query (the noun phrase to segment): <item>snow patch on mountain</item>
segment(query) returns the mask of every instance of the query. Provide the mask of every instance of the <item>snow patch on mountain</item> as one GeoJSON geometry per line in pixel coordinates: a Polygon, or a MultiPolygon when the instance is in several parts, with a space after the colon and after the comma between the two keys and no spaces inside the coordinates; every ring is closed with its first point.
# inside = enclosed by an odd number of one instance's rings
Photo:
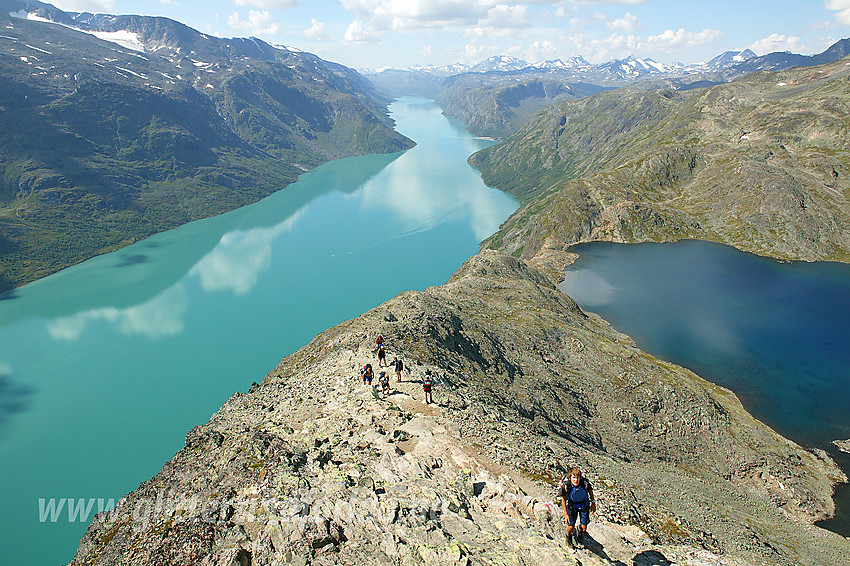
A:
{"type": "Polygon", "coordinates": [[[114,43],[120,46],[134,51],[145,52],[145,48],[137,34],[126,30],[122,30],[110,32],[100,31],[90,31],[62,24],[23,10],[15,12],[10,12],[10,16],[14,18],[52,24],[61,25],[72,30],[92,35],[102,40],[114,43]]]}
{"type": "Polygon", "coordinates": [[[82,30],[77,28],[71,28],[94,36],[100,39],[111,42],[127,49],[141,52],[145,52],[145,48],[139,39],[138,35],[127,30],[123,30],[112,32],[82,30]]]}
{"type": "Polygon", "coordinates": [[[20,10],[16,12],[10,12],[9,15],[14,18],[20,19],[24,19],[48,23],[55,23],[48,19],[37,15],[34,13],[29,13],[24,10],[20,10]]]}

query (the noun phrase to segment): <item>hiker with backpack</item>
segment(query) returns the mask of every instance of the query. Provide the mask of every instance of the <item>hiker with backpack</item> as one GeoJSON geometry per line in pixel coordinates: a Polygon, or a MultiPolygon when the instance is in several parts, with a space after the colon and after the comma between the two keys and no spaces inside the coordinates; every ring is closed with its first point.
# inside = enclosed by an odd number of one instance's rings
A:
{"type": "Polygon", "coordinates": [[[370,385],[373,378],[373,370],[371,364],[367,363],[360,371],[364,386],[365,385],[370,385]]]}
{"type": "Polygon", "coordinates": [[[561,482],[557,496],[561,498],[567,527],[566,541],[569,548],[574,548],[573,535],[575,530],[575,544],[584,545],[584,538],[589,522],[589,514],[596,511],[595,498],[592,486],[588,480],[583,477],[578,467],[571,467],[561,482]]]}
{"type": "Polygon", "coordinates": [[[380,367],[384,367],[387,365],[386,360],[386,353],[382,342],[378,347],[377,351],[377,355],[380,367]]]}
{"type": "Polygon", "coordinates": [[[382,391],[384,395],[389,395],[390,391],[390,378],[389,374],[385,371],[381,371],[379,374],[379,381],[382,387],[382,391]]]}
{"type": "Polygon", "coordinates": [[[432,395],[431,390],[432,392],[432,383],[430,375],[426,374],[422,380],[423,389],[425,398],[425,404],[433,403],[432,395]]]}
{"type": "MultiPolygon", "coordinates": [[[[397,377],[397,381],[400,382],[402,381],[402,371],[405,369],[402,361],[395,356],[390,366],[394,367],[397,377]]],[[[408,372],[409,374],[409,369],[408,372]]]]}

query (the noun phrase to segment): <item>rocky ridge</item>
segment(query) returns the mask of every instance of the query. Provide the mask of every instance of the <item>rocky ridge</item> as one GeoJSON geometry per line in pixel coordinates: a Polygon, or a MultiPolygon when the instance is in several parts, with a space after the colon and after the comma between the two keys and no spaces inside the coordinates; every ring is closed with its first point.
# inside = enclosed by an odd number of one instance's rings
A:
{"type": "Polygon", "coordinates": [[[471,258],[444,286],[404,293],[365,314],[323,332],[308,345],[283,360],[262,382],[232,396],[209,422],[188,433],[185,446],[157,475],[120,501],[116,510],[99,515],[84,536],[73,564],[544,564],[846,565],[850,543],[841,536],[812,526],[812,521],[832,514],[832,484],[847,479],[824,452],[803,450],[747,415],[735,396],[688,371],[648,355],[598,317],[584,312],[556,287],[559,274],[490,250],[471,258]],[[563,517],[554,498],[556,478],[570,465],[580,465],[594,482],[599,503],[586,549],[570,551],[563,544],[563,517]],[[387,398],[362,385],[356,369],[373,359],[372,343],[378,332],[384,335],[391,356],[402,355],[412,370],[387,398]],[[435,380],[435,405],[423,405],[420,379],[428,373],[435,380]]]}

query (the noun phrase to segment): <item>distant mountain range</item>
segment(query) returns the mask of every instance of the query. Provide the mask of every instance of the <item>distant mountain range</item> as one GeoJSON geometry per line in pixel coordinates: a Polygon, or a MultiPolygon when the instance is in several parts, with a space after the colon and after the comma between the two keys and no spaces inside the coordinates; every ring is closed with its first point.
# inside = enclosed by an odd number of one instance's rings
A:
{"type": "Polygon", "coordinates": [[[390,153],[411,147],[413,142],[393,130],[393,122],[385,115],[387,100],[358,72],[310,54],[250,38],[223,39],[209,36],[167,18],[64,12],[48,4],[32,1],[0,0],[0,255],[0,289],[16,286],[93,256],[178,225],[251,203],[289,184],[302,172],[337,157],[371,153],[390,153]]]}
{"type": "Polygon", "coordinates": [[[659,63],[649,58],[638,58],[631,56],[595,65],[588,63],[583,57],[578,56],[563,60],[559,58],[533,63],[505,55],[493,56],[474,65],[457,64],[442,66],[421,66],[402,69],[365,70],[361,71],[380,88],[385,91],[394,83],[382,79],[388,76],[396,78],[401,74],[429,75],[435,80],[472,73],[517,76],[534,76],[538,78],[555,78],[577,82],[591,83],[606,87],[621,86],[650,76],[699,74],[723,72],[757,56],[750,49],[741,51],[729,51],[717,56],[708,62],[691,65],[674,64],[670,66],[659,63]]]}
{"type": "Polygon", "coordinates": [[[538,111],[549,104],[594,94],[603,90],[628,86],[647,89],[658,88],[684,90],[715,85],[758,70],[780,70],[798,66],[810,66],[836,61],[850,52],[850,39],[843,39],[822,53],[810,56],[781,52],[758,56],[749,49],[724,52],[707,62],[689,65],[680,64],[666,65],[647,58],[628,57],[593,65],[580,56],[565,60],[557,59],[531,63],[506,55],[498,55],[471,66],[458,64],[440,67],[422,67],[363,72],[380,91],[392,96],[407,95],[421,95],[435,98],[449,116],[462,120],[474,134],[502,139],[514,132],[538,111]]]}
{"type": "Polygon", "coordinates": [[[809,66],[832,62],[850,53],[850,39],[842,39],[822,53],[815,55],[800,55],[787,52],[777,52],[759,56],[749,49],[725,52],[706,62],[686,65],[680,63],[666,65],[649,58],[628,57],[593,65],[580,56],[572,57],[565,61],[559,58],[533,63],[515,57],[504,55],[493,56],[474,65],[457,64],[442,66],[421,66],[402,69],[362,70],[364,74],[381,87],[386,87],[381,79],[382,75],[400,73],[430,74],[434,77],[442,78],[470,73],[521,75],[552,78],[596,84],[604,87],[621,86],[650,77],[693,77],[701,80],[705,74],[722,73],[725,81],[749,72],[760,70],[779,70],[797,66],[809,66]]]}

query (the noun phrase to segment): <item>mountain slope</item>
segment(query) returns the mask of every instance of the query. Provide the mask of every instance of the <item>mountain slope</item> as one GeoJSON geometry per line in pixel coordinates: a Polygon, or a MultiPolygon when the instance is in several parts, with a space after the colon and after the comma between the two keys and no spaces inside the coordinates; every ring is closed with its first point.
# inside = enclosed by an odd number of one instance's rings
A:
{"type": "Polygon", "coordinates": [[[220,213],[259,200],[295,180],[298,174],[336,157],[402,151],[413,142],[392,130],[392,122],[385,114],[385,101],[358,73],[309,54],[277,48],[255,39],[219,40],[165,18],[68,14],[35,2],[8,15],[20,3],[4,0],[5,13],[0,13],[0,201],[0,289],[21,284],[98,254],[183,223],[220,213]],[[40,21],[51,17],[62,24],[40,21]]]}
{"type": "Polygon", "coordinates": [[[443,83],[444,87],[436,100],[446,115],[461,120],[469,131],[477,135],[499,138],[505,138],[531,119],[541,109],[556,102],[581,98],[604,90],[603,88],[587,84],[571,84],[549,79],[524,79],[508,82],[493,79],[486,75],[466,74],[448,79],[443,83]]]}
{"type": "Polygon", "coordinates": [[[690,564],[694,566],[839,566],[850,550],[844,537],[811,526],[811,520],[832,512],[831,485],[845,477],[825,454],[801,449],[752,418],[729,391],[707,383],[685,369],[652,358],[596,316],[586,314],[556,288],[557,277],[502,254],[485,250],[467,262],[444,286],[402,294],[363,315],[323,332],[304,348],[283,360],[261,383],[232,396],[208,423],[187,433],[185,446],[151,479],[120,501],[115,511],[98,515],[83,538],[73,564],[370,564],[467,565],[518,564],[606,566],[628,564],[690,564]],[[586,550],[570,551],[564,544],[563,514],[555,497],[557,480],[570,465],[580,465],[594,483],[598,504],[586,550]],[[373,339],[380,332],[392,355],[403,355],[411,370],[402,383],[392,380],[392,395],[384,396],[361,384],[357,367],[374,360],[373,339]],[[434,379],[436,405],[423,405],[420,380],[428,374],[434,379]]]}
{"type": "Polygon", "coordinates": [[[850,155],[844,142],[850,132],[850,87],[847,80],[850,68],[845,60],[823,66],[753,74],[707,90],[683,92],[663,91],[616,91],[549,107],[508,141],[475,154],[470,160],[482,173],[487,183],[517,195],[524,204],[487,244],[530,258],[545,248],[560,249],[578,241],[605,240],[625,242],[697,238],[728,243],[747,251],[781,258],[850,260],[850,155]]]}
{"type": "Polygon", "coordinates": [[[750,57],[745,61],[732,65],[727,72],[731,77],[760,70],[782,70],[797,66],[806,67],[830,63],[842,58],[850,53],[850,39],[842,39],[831,46],[822,53],[814,55],[801,55],[788,52],[775,52],[760,56],[750,57]]]}

